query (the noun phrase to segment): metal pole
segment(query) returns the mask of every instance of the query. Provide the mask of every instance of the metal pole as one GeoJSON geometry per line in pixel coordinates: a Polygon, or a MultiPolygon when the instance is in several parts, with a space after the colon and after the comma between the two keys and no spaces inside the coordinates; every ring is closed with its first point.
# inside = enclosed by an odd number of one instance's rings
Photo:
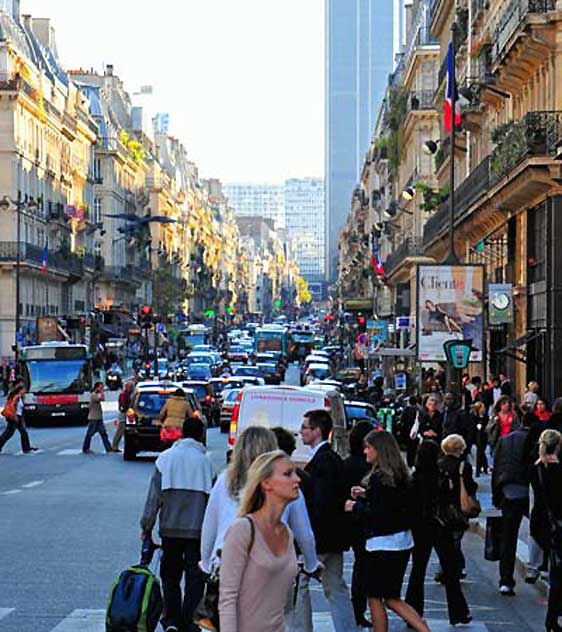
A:
{"type": "Polygon", "coordinates": [[[455,220],[455,134],[456,130],[455,121],[455,114],[457,97],[456,88],[456,82],[455,59],[456,52],[455,43],[455,37],[457,26],[454,21],[451,27],[451,49],[452,59],[450,80],[452,85],[451,104],[451,113],[450,150],[450,182],[449,205],[449,253],[446,262],[452,264],[459,263],[455,248],[455,228],[454,224],[455,220]]]}
{"type": "Polygon", "coordinates": [[[17,223],[16,221],[17,228],[16,241],[17,241],[16,254],[16,305],[15,328],[15,348],[14,346],[16,374],[19,361],[19,334],[21,325],[20,320],[20,278],[21,256],[21,209],[22,205],[20,192],[18,192],[18,196],[16,204],[17,223]]]}

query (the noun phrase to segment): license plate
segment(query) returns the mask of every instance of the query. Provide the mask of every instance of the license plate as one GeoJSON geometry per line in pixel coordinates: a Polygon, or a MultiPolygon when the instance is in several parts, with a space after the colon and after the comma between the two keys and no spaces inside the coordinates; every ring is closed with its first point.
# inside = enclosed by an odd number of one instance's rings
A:
{"type": "Polygon", "coordinates": [[[55,417],[59,417],[66,416],[66,413],[64,412],[55,412],[50,414],[52,415],[50,416],[55,417]]]}

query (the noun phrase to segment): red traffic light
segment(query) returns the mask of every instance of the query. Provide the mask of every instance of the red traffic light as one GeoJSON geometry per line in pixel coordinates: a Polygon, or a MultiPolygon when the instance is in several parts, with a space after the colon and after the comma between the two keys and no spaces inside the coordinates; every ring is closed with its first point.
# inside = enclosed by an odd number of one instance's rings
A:
{"type": "Polygon", "coordinates": [[[152,313],[152,309],[150,306],[146,306],[146,305],[142,307],[142,314],[144,315],[148,315],[152,313]]]}
{"type": "Polygon", "coordinates": [[[361,316],[359,317],[358,318],[358,324],[363,325],[366,323],[366,318],[362,316],[361,316]]]}

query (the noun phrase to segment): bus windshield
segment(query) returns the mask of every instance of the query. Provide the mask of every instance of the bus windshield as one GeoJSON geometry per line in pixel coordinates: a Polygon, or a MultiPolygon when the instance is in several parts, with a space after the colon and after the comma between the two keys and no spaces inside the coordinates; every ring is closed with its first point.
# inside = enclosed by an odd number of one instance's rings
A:
{"type": "Polygon", "coordinates": [[[88,368],[88,362],[83,360],[31,360],[26,362],[29,378],[29,391],[33,393],[82,393],[87,390],[91,390],[91,379],[88,368]]]}

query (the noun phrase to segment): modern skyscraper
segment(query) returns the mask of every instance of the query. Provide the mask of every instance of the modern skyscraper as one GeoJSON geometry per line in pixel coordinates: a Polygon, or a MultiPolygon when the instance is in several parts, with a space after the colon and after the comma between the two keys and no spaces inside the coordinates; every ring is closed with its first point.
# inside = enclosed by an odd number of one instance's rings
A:
{"type": "Polygon", "coordinates": [[[229,205],[234,208],[236,216],[259,216],[268,219],[274,219],[276,228],[285,228],[284,197],[284,185],[265,184],[233,183],[224,185],[224,192],[229,201],[229,205]]]}
{"type": "Polygon", "coordinates": [[[326,59],[325,63],[326,83],[326,114],[325,121],[326,155],[325,159],[327,274],[329,279],[334,276],[337,253],[338,236],[349,210],[353,191],[358,183],[362,163],[370,142],[377,114],[393,64],[394,29],[392,0],[326,0],[326,59]]]}
{"type": "Polygon", "coordinates": [[[325,277],[325,191],[324,180],[315,178],[306,178],[302,179],[290,179],[285,182],[285,206],[286,226],[289,236],[296,240],[296,250],[300,273],[308,282],[316,282],[323,281],[325,277]]]}

